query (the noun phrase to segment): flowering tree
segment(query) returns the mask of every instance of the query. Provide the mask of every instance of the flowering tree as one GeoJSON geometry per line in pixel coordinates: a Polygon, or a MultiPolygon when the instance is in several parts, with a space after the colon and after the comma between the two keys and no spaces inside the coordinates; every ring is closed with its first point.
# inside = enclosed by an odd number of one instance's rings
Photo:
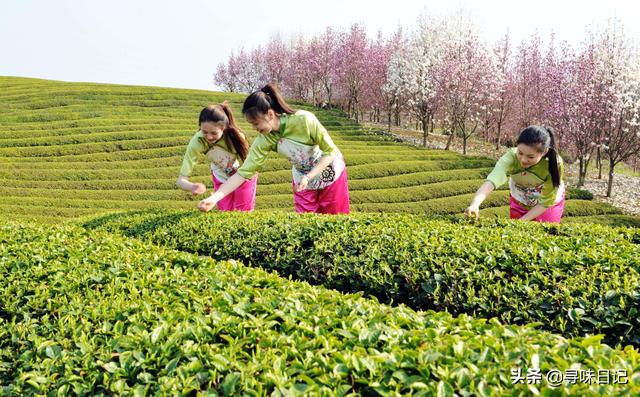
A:
{"type": "Polygon", "coordinates": [[[496,95],[489,100],[488,108],[492,116],[493,127],[495,128],[495,148],[498,149],[501,143],[503,130],[507,124],[512,111],[514,96],[514,81],[513,68],[511,62],[511,51],[509,34],[507,32],[502,40],[498,42],[494,50],[495,72],[491,82],[495,89],[491,90],[496,95]]]}
{"type": "Polygon", "coordinates": [[[214,83],[219,86],[225,91],[231,92],[235,92],[236,90],[235,80],[231,78],[231,77],[226,66],[222,63],[218,65],[215,75],[214,73],[214,83]]]}
{"type": "Polygon", "coordinates": [[[368,41],[364,27],[354,23],[350,29],[338,46],[337,78],[344,101],[346,105],[347,112],[355,118],[356,122],[360,121],[361,103],[365,87],[365,83],[367,76],[366,60],[368,41]]]}
{"type": "Polygon", "coordinates": [[[388,65],[386,69],[385,83],[382,87],[382,94],[387,112],[387,120],[389,132],[391,130],[392,116],[395,120],[395,126],[400,126],[400,114],[404,108],[406,87],[408,79],[408,74],[407,65],[408,43],[400,27],[391,41],[391,45],[388,65]]]}
{"type": "Polygon", "coordinates": [[[284,77],[288,67],[290,51],[282,41],[278,35],[268,42],[264,50],[264,58],[260,62],[264,63],[264,77],[267,82],[273,82],[281,86],[285,79],[284,77]]]}
{"type": "Polygon", "coordinates": [[[566,145],[575,155],[579,162],[578,186],[582,186],[585,180],[588,167],[593,151],[598,145],[601,133],[604,126],[604,111],[610,98],[606,84],[601,78],[598,69],[594,43],[592,42],[586,44],[579,54],[574,57],[572,61],[564,65],[570,77],[566,82],[567,99],[562,112],[558,116],[557,122],[564,130],[566,145]]]}
{"type": "Polygon", "coordinates": [[[214,82],[225,89],[230,92],[235,92],[239,90],[239,83],[240,63],[237,56],[232,52],[226,65],[224,64],[220,64],[214,77],[214,82]]]}
{"type": "Polygon", "coordinates": [[[439,70],[448,34],[445,21],[427,17],[423,15],[418,19],[418,26],[412,37],[410,47],[404,63],[399,59],[397,73],[402,75],[403,79],[399,82],[407,98],[407,107],[421,124],[423,132],[423,145],[427,146],[427,139],[430,125],[437,111],[440,98],[438,96],[440,87],[442,83],[439,70]]]}
{"type": "Polygon", "coordinates": [[[365,66],[366,70],[366,74],[363,97],[364,102],[371,112],[371,116],[375,121],[379,122],[382,111],[387,109],[387,102],[384,91],[387,78],[387,72],[392,52],[394,48],[393,38],[389,41],[383,38],[381,31],[379,32],[375,41],[368,45],[365,66]]]}
{"type": "Polygon", "coordinates": [[[515,61],[515,82],[514,86],[519,128],[523,128],[532,124],[540,123],[543,118],[541,102],[543,83],[542,77],[543,71],[541,48],[542,44],[537,32],[532,38],[530,42],[524,42],[519,46],[515,61]]]}
{"type": "Polygon", "coordinates": [[[640,58],[637,51],[625,38],[622,28],[614,25],[602,33],[600,43],[600,53],[603,60],[601,66],[606,78],[610,82],[615,99],[608,108],[608,123],[604,129],[603,134],[604,148],[609,160],[609,173],[607,194],[609,198],[612,193],[615,166],[621,162],[631,159],[640,153],[640,58]]]}
{"type": "Polygon", "coordinates": [[[317,40],[315,47],[313,67],[321,86],[324,91],[324,100],[328,106],[332,106],[333,100],[334,88],[336,84],[338,59],[337,50],[337,44],[339,40],[339,36],[332,28],[327,27],[325,31],[317,40]]]}
{"type": "Polygon", "coordinates": [[[463,140],[463,153],[466,154],[468,138],[476,132],[481,121],[481,110],[494,100],[493,92],[489,94],[489,90],[494,90],[490,76],[495,75],[495,64],[488,55],[476,35],[469,31],[456,42],[452,42],[445,51],[445,57],[440,69],[446,82],[443,94],[444,99],[443,103],[452,127],[449,143],[457,132],[463,140]]]}
{"type": "Polygon", "coordinates": [[[308,85],[309,79],[308,75],[309,73],[307,66],[308,54],[308,46],[303,37],[299,36],[295,40],[291,48],[291,52],[289,56],[290,61],[288,65],[287,72],[284,78],[283,91],[290,97],[301,100],[307,100],[309,92],[311,91],[308,85]]]}
{"type": "Polygon", "coordinates": [[[257,90],[264,84],[264,64],[262,63],[263,53],[262,47],[257,47],[247,54],[242,48],[234,59],[234,68],[235,72],[233,74],[235,77],[239,91],[249,93],[257,90]]]}

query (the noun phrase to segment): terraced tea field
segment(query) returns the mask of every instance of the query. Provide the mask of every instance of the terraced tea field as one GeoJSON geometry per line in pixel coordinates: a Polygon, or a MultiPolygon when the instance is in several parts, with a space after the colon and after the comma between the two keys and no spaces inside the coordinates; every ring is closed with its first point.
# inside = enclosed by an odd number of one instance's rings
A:
{"type": "MultiPolygon", "coordinates": [[[[184,151],[191,136],[197,129],[197,115],[204,105],[228,100],[245,132],[252,138],[255,133],[239,112],[244,95],[203,91],[84,83],[70,83],[24,78],[0,77],[0,214],[16,219],[35,219],[48,222],[58,222],[82,216],[132,209],[162,208],[171,209],[195,209],[197,199],[178,189],[175,184],[184,151]]],[[[352,207],[355,211],[400,212],[419,214],[453,214],[462,212],[473,193],[493,166],[492,160],[453,153],[411,147],[368,132],[336,110],[326,111],[295,104],[315,112],[326,127],[345,156],[349,172],[352,207]]],[[[259,178],[257,210],[293,210],[288,161],[273,154],[259,178]]],[[[567,218],[611,214],[606,220],[624,219],[614,207],[591,201],[589,193],[571,190],[566,210],[567,218]]],[[[507,217],[507,192],[502,190],[485,202],[483,215],[507,217]]],[[[193,179],[211,186],[208,165],[204,162],[196,168],[193,179]]]]}

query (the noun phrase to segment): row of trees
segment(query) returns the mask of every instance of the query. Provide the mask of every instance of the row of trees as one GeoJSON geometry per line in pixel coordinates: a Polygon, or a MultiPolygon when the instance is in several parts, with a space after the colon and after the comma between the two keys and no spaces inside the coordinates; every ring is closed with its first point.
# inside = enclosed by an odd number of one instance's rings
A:
{"type": "Polygon", "coordinates": [[[345,30],[326,29],[323,33],[311,38],[299,37],[287,44],[277,37],[249,52],[241,49],[217,67],[215,83],[224,90],[235,92],[252,92],[269,81],[278,83],[287,96],[321,105],[339,106],[359,122],[367,113],[375,121],[398,125],[407,117],[422,127],[425,147],[429,133],[438,127],[449,134],[448,148],[455,137],[461,137],[465,154],[468,139],[475,134],[498,145],[529,124],[549,125],[555,129],[561,152],[576,158],[579,164],[579,184],[583,185],[589,163],[594,157],[601,175],[604,163],[608,163],[609,175],[608,196],[611,192],[615,165],[623,161],[636,161],[640,151],[640,60],[635,43],[625,36],[621,26],[615,24],[589,32],[581,44],[556,43],[552,33],[545,45],[538,33],[514,47],[508,33],[496,43],[485,43],[469,17],[460,13],[441,18],[421,16],[410,33],[399,28],[390,38],[379,34],[370,39],[363,26],[356,24],[345,30]]]}

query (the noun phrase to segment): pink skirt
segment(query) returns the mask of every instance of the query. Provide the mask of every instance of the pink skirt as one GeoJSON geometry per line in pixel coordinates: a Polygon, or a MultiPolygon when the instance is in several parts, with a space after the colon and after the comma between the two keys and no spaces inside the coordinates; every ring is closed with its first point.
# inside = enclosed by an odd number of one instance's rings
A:
{"type": "MultiPolygon", "coordinates": [[[[251,180],[247,180],[234,191],[225,197],[216,204],[219,211],[246,211],[250,212],[254,210],[256,199],[256,189],[258,176],[256,175],[251,180]]],[[[222,183],[212,174],[212,178],[215,190],[218,190],[222,183]]]]}
{"type": "MultiPolygon", "coordinates": [[[[565,203],[565,198],[563,194],[562,199],[557,203],[551,207],[547,208],[545,212],[533,220],[539,222],[560,223],[563,214],[565,203]]],[[[530,210],[524,207],[512,196],[510,196],[510,219],[519,219],[530,210]]]]}
{"type": "Polygon", "coordinates": [[[315,190],[306,190],[299,192],[295,191],[296,185],[292,183],[294,196],[294,204],[296,212],[301,213],[309,212],[325,214],[350,214],[350,209],[347,170],[345,169],[339,178],[330,185],[323,189],[315,190]]]}

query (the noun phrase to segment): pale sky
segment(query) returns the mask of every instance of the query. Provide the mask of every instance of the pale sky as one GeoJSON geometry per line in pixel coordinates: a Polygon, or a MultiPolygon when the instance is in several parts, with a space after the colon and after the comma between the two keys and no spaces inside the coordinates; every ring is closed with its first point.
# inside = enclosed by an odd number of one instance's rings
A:
{"type": "Polygon", "coordinates": [[[527,1],[507,0],[461,0],[455,1],[433,0],[378,0],[266,1],[248,0],[232,1],[194,0],[0,0],[0,75],[33,77],[69,81],[99,82],[184,88],[214,89],[213,78],[217,65],[226,60],[231,51],[241,48],[250,49],[267,41],[277,33],[285,39],[300,33],[310,36],[324,31],[325,27],[347,28],[353,23],[362,23],[373,36],[379,29],[388,36],[399,24],[407,28],[414,27],[417,16],[426,9],[430,13],[445,15],[463,8],[471,13],[486,40],[497,40],[509,29],[514,44],[526,38],[537,30],[544,40],[552,29],[558,39],[578,44],[585,36],[589,25],[605,26],[609,18],[619,18],[628,36],[640,39],[640,3],[634,0],[580,1],[546,0],[527,1]]]}

